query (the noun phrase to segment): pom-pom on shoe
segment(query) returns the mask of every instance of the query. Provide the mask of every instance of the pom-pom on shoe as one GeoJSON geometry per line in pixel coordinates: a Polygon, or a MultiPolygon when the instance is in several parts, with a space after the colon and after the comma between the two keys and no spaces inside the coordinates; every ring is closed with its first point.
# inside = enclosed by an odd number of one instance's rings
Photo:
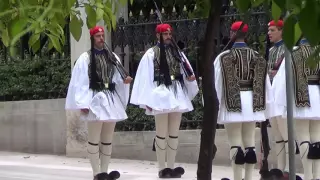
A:
{"type": "Polygon", "coordinates": [[[117,171],[113,171],[109,173],[110,174],[103,172],[105,173],[101,173],[97,174],[94,178],[94,180],[115,180],[119,178],[120,177],[120,173],[117,171]]]}
{"type": "Polygon", "coordinates": [[[169,168],[166,168],[160,171],[159,172],[158,174],[159,178],[164,179],[171,178],[171,175],[173,170],[169,168]]]}
{"type": "Polygon", "coordinates": [[[180,167],[175,167],[177,168],[172,169],[171,178],[181,178],[181,177],[185,172],[184,168],[180,167]]]}
{"type": "Polygon", "coordinates": [[[117,171],[112,171],[109,173],[109,177],[113,179],[110,180],[115,180],[120,178],[120,173],[117,171]]]}

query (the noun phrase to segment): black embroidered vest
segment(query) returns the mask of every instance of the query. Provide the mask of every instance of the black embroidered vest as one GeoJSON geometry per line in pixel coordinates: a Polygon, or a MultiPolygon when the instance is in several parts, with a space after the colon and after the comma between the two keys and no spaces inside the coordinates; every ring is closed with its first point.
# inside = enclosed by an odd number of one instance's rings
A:
{"type": "MultiPolygon", "coordinates": [[[[95,56],[96,68],[97,76],[98,74],[98,79],[99,89],[96,90],[99,91],[100,91],[108,89],[110,90],[114,90],[114,84],[112,81],[113,76],[115,72],[115,67],[112,63],[106,56],[106,54],[102,53],[95,53],[94,56],[95,56]]],[[[92,64],[91,57],[91,51],[86,52],[88,53],[90,61],[88,71],[89,76],[89,80],[91,80],[91,68],[90,68],[92,64]]]]}
{"type": "Polygon", "coordinates": [[[232,48],[229,53],[223,55],[220,60],[221,61],[223,80],[224,92],[224,96],[227,110],[231,112],[241,112],[241,102],[240,91],[253,90],[253,112],[265,110],[266,97],[265,86],[265,81],[267,68],[267,64],[265,59],[251,49],[247,47],[243,47],[241,48],[232,48]]]}
{"type": "MultiPolygon", "coordinates": [[[[174,58],[172,54],[171,49],[167,48],[165,48],[166,55],[168,64],[170,71],[171,80],[178,80],[180,81],[182,77],[182,75],[180,71],[180,63],[176,60],[174,58]]],[[[160,54],[160,49],[158,46],[154,46],[153,48],[154,54],[154,80],[157,81],[161,78],[159,76],[160,72],[160,58],[159,60],[160,54]]]]}
{"type": "Polygon", "coordinates": [[[311,69],[307,64],[306,61],[309,56],[314,52],[315,48],[310,46],[309,44],[301,44],[298,49],[294,50],[292,54],[293,59],[292,60],[294,80],[294,89],[295,101],[296,107],[310,107],[310,100],[308,88],[308,85],[320,85],[320,63],[317,64],[315,69],[311,69]]]}

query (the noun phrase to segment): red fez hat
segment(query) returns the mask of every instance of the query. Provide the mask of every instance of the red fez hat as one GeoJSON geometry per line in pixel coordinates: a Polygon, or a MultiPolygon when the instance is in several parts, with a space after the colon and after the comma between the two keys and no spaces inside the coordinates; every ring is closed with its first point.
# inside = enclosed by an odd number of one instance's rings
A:
{"type": "Polygon", "coordinates": [[[92,36],[99,32],[104,32],[104,28],[100,26],[96,26],[90,29],[90,36],[92,36]]]}
{"type": "MultiPolygon", "coordinates": [[[[240,29],[241,25],[243,22],[241,21],[236,21],[238,22],[234,22],[231,27],[231,30],[236,31],[238,31],[240,29]]],[[[247,31],[248,33],[248,25],[246,24],[244,24],[242,30],[242,32],[246,33],[247,31]]]]}
{"type": "Polygon", "coordinates": [[[284,24],[282,20],[279,20],[276,22],[273,20],[268,23],[268,27],[272,26],[283,27],[284,24]]]}
{"type": "Polygon", "coordinates": [[[156,31],[158,33],[162,33],[168,31],[172,31],[172,27],[168,24],[159,24],[158,26],[157,24],[156,31]]]}

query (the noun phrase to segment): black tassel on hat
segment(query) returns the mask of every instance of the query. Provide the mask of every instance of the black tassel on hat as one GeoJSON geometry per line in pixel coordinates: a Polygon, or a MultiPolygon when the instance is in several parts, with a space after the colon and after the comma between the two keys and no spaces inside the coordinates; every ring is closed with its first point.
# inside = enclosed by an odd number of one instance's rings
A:
{"type": "Polygon", "coordinates": [[[169,66],[167,61],[165,48],[164,43],[163,36],[161,32],[160,37],[160,69],[160,84],[166,84],[164,85],[168,86],[172,85],[172,81],[171,80],[169,66]]]}
{"type": "Polygon", "coordinates": [[[91,50],[90,50],[91,52],[90,57],[91,55],[90,64],[90,77],[89,88],[95,90],[96,90],[100,89],[100,85],[99,83],[100,79],[97,73],[96,66],[96,61],[94,51],[94,40],[92,36],[90,37],[91,41],[91,50]]]}

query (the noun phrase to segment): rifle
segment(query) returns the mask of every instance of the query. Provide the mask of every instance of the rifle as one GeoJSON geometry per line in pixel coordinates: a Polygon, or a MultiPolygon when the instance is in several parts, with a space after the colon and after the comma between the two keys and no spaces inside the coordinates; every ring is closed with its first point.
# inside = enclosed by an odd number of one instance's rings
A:
{"type": "Polygon", "coordinates": [[[104,42],[104,49],[107,51],[108,55],[112,58],[110,58],[113,64],[115,65],[123,80],[127,77],[129,76],[129,74],[118,60],[113,53],[108,45],[104,42]]]}
{"type": "MultiPolygon", "coordinates": [[[[269,172],[268,161],[268,159],[269,153],[271,149],[269,143],[269,139],[268,132],[267,128],[269,124],[269,120],[268,119],[265,121],[260,123],[261,142],[261,153],[263,153],[263,156],[259,173],[260,173],[263,177],[264,173],[269,172]]],[[[266,42],[265,57],[264,57],[267,62],[268,62],[269,58],[269,50],[271,46],[271,43],[267,33],[266,38],[266,42]]]]}
{"type": "MultiPolygon", "coordinates": [[[[187,61],[184,57],[181,50],[180,49],[178,45],[174,39],[175,38],[171,38],[171,43],[172,41],[171,45],[173,45],[173,49],[175,50],[175,54],[176,54],[179,56],[177,57],[180,63],[182,63],[182,68],[186,76],[189,77],[193,75],[194,74],[191,68],[187,62],[187,61]]],[[[158,7],[156,2],[154,1],[156,0],[153,0],[156,10],[156,13],[161,24],[163,23],[161,13],[158,7]]]]}

